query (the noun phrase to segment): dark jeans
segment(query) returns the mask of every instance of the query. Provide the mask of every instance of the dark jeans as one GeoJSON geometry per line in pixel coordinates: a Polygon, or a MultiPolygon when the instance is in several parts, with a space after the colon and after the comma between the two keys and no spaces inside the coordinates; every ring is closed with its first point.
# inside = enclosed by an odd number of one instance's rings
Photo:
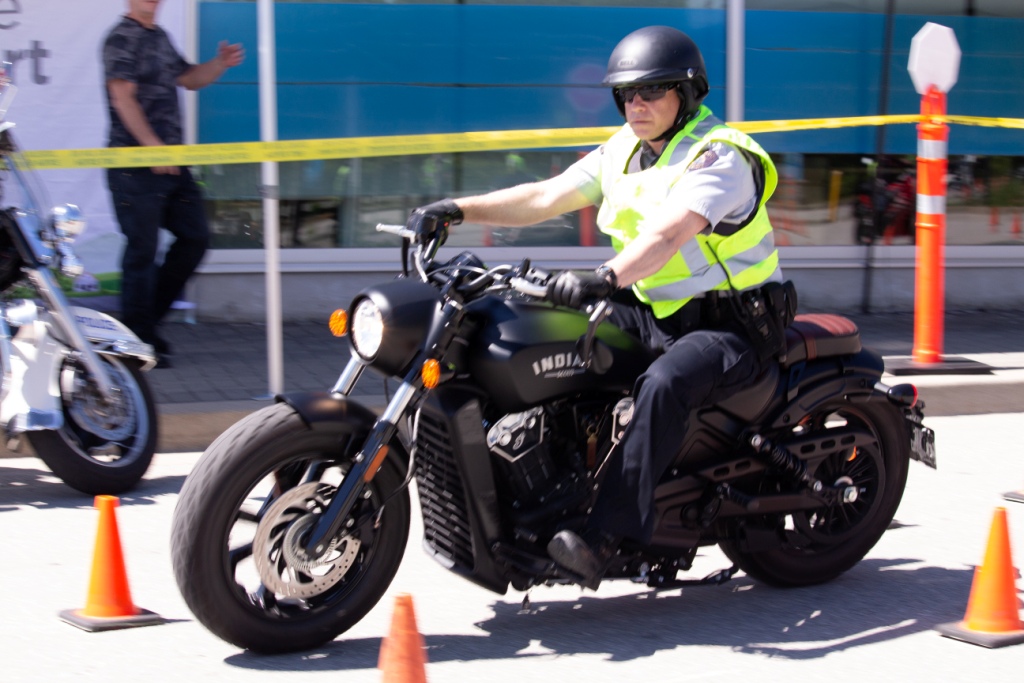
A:
{"type": "Polygon", "coordinates": [[[738,325],[728,322],[713,328],[703,328],[699,301],[694,301],[664,321],[654,318],[650,308],[635,299],[623,301],[621,296],[610,319],[618,326],[636,336],[656,351],[664,351],[637,380],[634,389],[634,411],[620,447],[614,454],[588,525],[605,533],[648,543],[654,530],[654,489],[680,449],[689,426],[689,415],[694,409],[726,398],[753,383],[764,367],[746,335],[738,325]]]}
{"type": "Polygon", "coordinates": [[[122,232],[127,239],[122,259],[122,321],[144,341],[152,344],[156,335],[156,327],[168,311],[201,261],[209,242],[209,230],[199,190],[188,168],[181,168],[179,175],[155,174],[148,168],[108,169],[108,182],[116,215],[122,232]],[[159,265],[156,261],[160,227],[167,229],[175,238],[159,265]]]}

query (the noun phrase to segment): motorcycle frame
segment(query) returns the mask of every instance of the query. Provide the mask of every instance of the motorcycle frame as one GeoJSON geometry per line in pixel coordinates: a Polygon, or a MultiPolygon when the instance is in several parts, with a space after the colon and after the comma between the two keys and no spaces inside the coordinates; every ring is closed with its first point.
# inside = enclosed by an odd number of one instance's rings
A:
{"type": "MultiPolygon", "coordinates": [[[[411,474],[416,471],[415,453],[426,443],[417,432],[421,418],[430,417],[443,427],[441,457],[450,456],[444,467],[454,467],[463,496],[460,524],[446,525],[468,529],[451,553],[440,552],[430,544],[426,506],[421,506],[425,527],[424,548],[443,566],[488,589],[503,595],[519,567],[526,575],[558,581],[559,575],[552,562],[503,542],[502,517],[489,449],[487,445],[479,387],[456,380],[427,390],[418,370],[426,360],[444,358],[466,312],[461,296],[448,284],[418,353],[395,363],[386,371],[405,373],[400,387],[368,432],[345,480],[304,541],[304,550],[314,556],[322,552],[328,539],[338,534],[365,482],[372,479],[394,437],[411,424],[411,433],[403,440],[412,456],[407,464],[411,474]]],[[[834,397],[844,396],[853,401],[897,401],[879,381],[885,367],[879,354],[863,348],[851,353],[824,356],[814,360],[785,360],[771,379],[749,389],[754,399],[741,409],[742,400],[737,395],[713,408],[694,411],[695,426],[705,417],[716,441],[735,441],[737,456],[711,460],[692,469],[687,459],[687,474],[702,475],[691,484],[681,486],[679,478],[661,483],[655,491],[657,513],[662,520],[671,516],[665,511],[696,500],[708,490],[723,498],[725,516],[736,517],[811,508],[827,502],[822,496],[823,487],[774,496],[751,498],[746,505],[737,505],[715,489],[714,470],[744,462],[743,475],[766,468],[755,455],[742,453],[744,435],[750,424],[762,424],[768,432],[786,429],[834,397]]],[[[332,408],[324,408],[316,397],[291,396],[286,399],[310,425],[352,402],[348,397],[365,368],[372,363],[354,354],[330,393],[332,408]]],[[[662,529],[652,546],[680,554],[681,559],[697,545],[712,545],[720,540],[697,531],[681,534],[674,544],[663,542],[679,534],[662,529]]],[[[601,319],[593,313],[588,338],[601,319]]],[[[835,495],[835,490],[824,490],[824,495],[835,495]]],[[[722,475],[722,483],[733,477],[722,475]]]]}

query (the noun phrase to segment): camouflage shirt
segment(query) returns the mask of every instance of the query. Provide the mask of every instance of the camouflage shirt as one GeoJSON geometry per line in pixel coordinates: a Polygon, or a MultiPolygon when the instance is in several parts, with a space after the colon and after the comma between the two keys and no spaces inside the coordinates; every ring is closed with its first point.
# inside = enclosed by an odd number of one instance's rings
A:
{"type": "MultiPolygon", "coordinates": [[[[148,30],[136,21],[125,16],[109,33],[103,45],[104,82],[116,79],[130,81],[137,86],[136,95],[145,116],[157,136],[167,145],[181,144],[183,140],[176,79],[192,66],[175,49],[165,31],[158,26],[148,30]]],[[[111,103],[109,89],[105,88],[110,118],[109,147],[138,146],[138,142],[125,126],[111,103]]]]}

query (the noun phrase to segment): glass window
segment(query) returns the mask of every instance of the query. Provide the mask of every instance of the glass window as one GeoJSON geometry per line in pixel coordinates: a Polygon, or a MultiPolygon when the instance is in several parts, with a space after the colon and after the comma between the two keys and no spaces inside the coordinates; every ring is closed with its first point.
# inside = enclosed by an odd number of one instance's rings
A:
{"type": "MultiPolygon", "coordinates": [[[[561,150],[418,155],[376,158],[280,163],[280,235],[282,248],[321,247],[373,247],[393,245],[393,238],[376,232],[377,223],[403,223],[413,208],[447,197],[471,195],[550,177],[560,172],[579,159],[580,152],[561,150]]],[[[211,227],[213,248],[261,248],[263,244],[263,208],[259,195],[260,169],[257,163],[201,167],[196,173],[206,198],[211,227]]],[[[611,244],[594,226],[594,211],[586,211],[557,217],[538,226],[517,228],[464,225],[452,233],[449,243],[458,246],[548,245],[587,246],[611,244]]]]}
{"type": "MultiPolygon", "coordinates": [[[[394,239],[375,231],[377,223],[402,224],[413,208],[449,196],[467,196],[548,177],[560,172],[578,158],[579,152],[530,150],[291,163],[281,164],[280,246],[284,248],[392,247],[394,239]]],[[[780,246],[880,244],[914,244],[916,212],[916,160],[913,156],[885,158],[880,166],[873,158],[859,155],[781,154],[774,157],[781,181],[767,208],[780,246]]],[[[951,245],[1024,244],[1024,157],[961,155],[949,159],[947,199],[947,243],[951,245]]],[[[204,188],[215,248],[259,248],[263,247],[262,203],[258,196],[259,165],[234,165],[198,168],[197,175],[204,188]]],[[[453,232],[448,243],[454,246],[607,246],[610,240],[595,228],[596,208],[557,217],[538,226],[519,228],[465,224],[453,232]]]]}
{"type": "MultiPolygon", "coordinates": [[[[916,157],[886,157],[880,166],[873,158],[854,155],[807,155],[793,154],[774,158],[780,173],[779,187],[767,205],[779,245],[914,244],[916,228],[916,157]]],[[[1024,244],[1021,219],[1024,212],[1024,157],[951,156],[948,166],[946,242],[952,245],[987,245],[1024,244]]]]}

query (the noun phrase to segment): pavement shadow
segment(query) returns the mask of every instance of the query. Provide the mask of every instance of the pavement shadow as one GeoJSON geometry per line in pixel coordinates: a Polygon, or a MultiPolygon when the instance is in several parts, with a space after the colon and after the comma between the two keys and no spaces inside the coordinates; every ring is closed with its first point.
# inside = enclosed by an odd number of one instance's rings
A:
{"type": "MultiPolygon", "coordinates": [[[[589,654],[603,655],[612,661],[630,661],[682,646],[729,647],[733,652],[799,660],[820,658],[836,652],[910,635],[962,617],[973,577],[973,568],[953,569],[917,565],[917,559],[869,559],[829,584],[798,589],[775,589],[741,576],[724,585],[646,592],[610,598],[584,592],[578,601],[533,600],[526,611],[518,603],[494,602],[494,617],[475,625],[483,635],[425,635],[429,662],[495,660],[542,656],[589,654]]],[[[244,652],[227,658],[225,663],[242,669],[307,671],[364,669],[377,667],[381,638],[346,640],[342,638],[316,650],[290,655],[262,656],[244,652]]],[[[542,588],[531,595],[542,599],[542,588]]]]}
{"type": "MultiPolygon", "coordinates": [[[[0,460],[0,513],[17,510],[26,507],[42,509],[94,508],[94,496],[82,493],[66,485],[45,467],[35,468],[5,468],[0,460]]],[[[185,480],[185,475],[144,478],[133,490],[118,495],[120,507],[155,504],[157,497],[178,493],[185,480]]]]}

